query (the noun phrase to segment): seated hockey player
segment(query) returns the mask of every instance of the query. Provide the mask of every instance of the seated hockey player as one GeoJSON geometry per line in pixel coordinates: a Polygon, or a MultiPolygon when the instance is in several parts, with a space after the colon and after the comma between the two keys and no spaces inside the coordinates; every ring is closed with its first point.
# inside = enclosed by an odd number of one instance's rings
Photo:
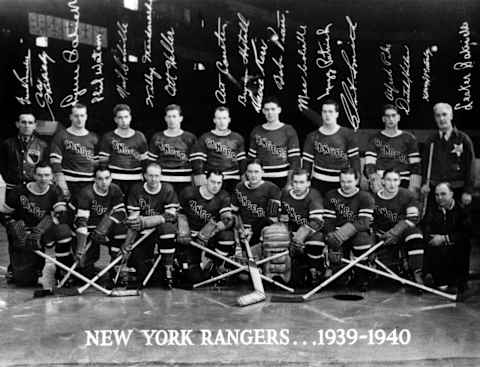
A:
{"type": "Polygon", "coordinates": [[[137,183],[129,192],[127,207],[129,215],[127,222],[128,227],[126,240],[122,246],[124,253],[131,251],[130,246],[138,236],[139,231],[150,228],[156,228],[155,233],[144,239],[131,253],[128,260],[128,265],[135,268],[138,285],[142,283],[149,271],[148,262],[153,259],[154,255],[155,244],[158,243],[158,250],[161,257],[160,262],[164,284],[170,290],[173,286],[173,268],[175,251],[176,221],[176,212],[179,206],[177,196],[173,188],[169,183],[161,182],[161,167],[156,163],[149,163],[144,173],[145,183],[137,183]]]}
{"type": "MultiPolygon", "coordinates": [[[[8,233],[12,240],[12,260],[13,282],[18,285],[36,285],[45,263],[43,258],[34,253],[35,249],[42,251],[47,247],[55,246],[55,257],[61,262],[70,267],[74,263],[71,251],[72,242],[71,229],[66,223],[66,203],[60,188],[52,184],[53,176],[52,168],[48,164],[41,163],[34,169],[34,181],[20,185],[9,191],[6,198],[5,208],[8,212],[4,214],[8,233]]],[[[63,277],[63,273],[57,270],[56,279],[63,277]]]]}
{"type": "Polygon", "coordinates": [[[373,226],[375,232],[379,239],[384,240],[387,247],[383,250],[389,252],[389,254],[394,256],[393,261],[402,260],[402,271],[407,271],[407,275],[418,283],[422,283],[422,275],[423,253],[424,244],[422,232],[417,226],[419,219],[419,213],[418,204],[414,193],[405,188],[400,187],[401,181],[401,176],[399,172],[394,169],[388,169],[384,171],[382,180],[383,188],[374,195],[375,201],[374,219],[373,226]],[[401,256],[400,260],[397,255],[401,256]]]}
{"type": "Polygon", "coordinates": [[[324,220],[322,215],[323,211],[323,201],[319,192],[315,189],[311,187],[311,183],[309,175],[307,171],[303,169],[297,169],[292,172],[292,189],[282,191],[281,202],[282,203],[281,216],[282,221],[287,221],[289,229],[292,233],[291,254],[293,258],[292,270],[293,274],[292,280],[295,285],[301,286],[305,284],[306,277],[311,285],[315,284],[320,280],[326,269],[325,246],[322,229],[324,220]]]}
{"type": "MultiPolygon", "coordinates": [[[[212,248],[217,252],[228,257],[235,253],[235,241],[232,229],[234,222],[232,214],[230,195],[222,189],[223,175],[220,170],[207,171],[205,184],[198,187],[194,186],[188,186],[181,193],[179,198],[181,207],[181,213],[178,217],[178,232],[177,236],[178,254],[177,258],[181,267],[182,279],[186,285],[191,285],[204,280],[205,275],[200,265],[202,252],[198,249],[189,244],[192,239],[204,245],[212,248]]],[[[213,273],[222,271],[223,261],[213,258],[213,273]]]]}
{"type": "MultiPolygon", "coordinates": [[[[119,255],[121,246],[125,238],[125,229],[123,224],[126,219],[126,211],[124,201],[124,196],[118,185],[112,183],[112,178],[111,173],[107,166],[103,165],[98,165],[94,172],[94,183],[83,188],[78,196],[72,196],[72,201],[70,205],[76,212],[74,223],[76,235],[76,244],[75,257],[78,262],[78,270],[85,275],[89,277],[93,276],[95,271],[94,264],[99,259],[100,253],[100,249],[99,245],[108,245],[111,257],[115,257],[119,255]],[[90,239],[90,245],[87,245],[90,239]]],[[[109,274],[113,277],[113,271],[109,274]]]]}
{"type": "MultiPolygon", "coordinates": [[[[371,229],[371,224],[373,219],[374,203],[373,197],[367,192],[361,190],[357,187],[358,183],[358,175],[356,170],[349,168],[340,171],[340,188],[329,191],[324,198],[324,211],[323,215],[325,222],[325,242],[328,247],[328,257],[331,265],[336,268],[341,262],[342,256],[349,257],[350,251],[354,257],[362,254],[372,247],[373,243],[373,235],[371,229]]],[[[361,291],[367,291],[369,283],[369,273],[363,270],[355,269],[356,281],[361,291]]],[[[361,262],[367,265],[371,262],[374,256],[370,256],[368,259],[361,262]]]]}

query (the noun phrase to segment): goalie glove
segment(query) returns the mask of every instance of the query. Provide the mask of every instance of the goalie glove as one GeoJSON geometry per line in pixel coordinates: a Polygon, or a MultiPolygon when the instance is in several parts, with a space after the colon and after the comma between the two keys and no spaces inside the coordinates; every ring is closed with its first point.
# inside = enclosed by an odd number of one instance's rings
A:
{"type": "Polygon", "coordinates": [[[374,193],[376,193],[382,189],[381,177],[380,176],[378,173],[373,173],[368,176],[370,190],[374,193]]]}
{"type": "Polygon", "coordinates": [[[398,244],[405,230],[413,226],[412,223],[406,220],[401,220],[389,230],[379,236],[384,241],[386,245],[394,245],[398,244]]]}
{"type": "Polygon", "coordinates": [[[218,225],[215,221],[211,220],[205,224],[198,233],[197,235],[197,239],[202,242],[206,244],[218,231],[218,225]]]}
{"type": "Polygon", "coordinates": [[[338,248],[345,242],[356,234],[357,230],[353,224],[349,222],[347,222],[336,230],[332,232],[328,233],[325,239],[327,244],[334,248],[338,248]]]}
{"type": "Polygon", "coordinates": [[[22,220],[14,221],[16,220],[12,220],[7,223],[7,233],[11,236],[12,242],[12,246],[22,250],[26,248],[26,241],[27,237],[26,226],[25,222],[22,220]]]}
{"type": "Polygon", "coordinates": [[[139,231],[148,228],[152,228],[160,225],[166,223],[166,219],[164,215],[154,215],[152,216],[138,216],[131,218],[127,218],[127,225],[134,230],[139,231]]]}
{"type": "Polygon", "coordinates": [[[49,214],[45,215],[36,226],[32,228],[31,232],[28,236],[26,240],[26,247],[33,251],[42,249],[41,240],[44,233],[54,224],[52,216],[49,214]]]}
{"type": "Polygon", "coordinates": [[[193,182],[195,186],[199,187],[205,185],[207,181],[206,179],[206,175],[204,174],[198,174],[193,176],[193,182]]]}

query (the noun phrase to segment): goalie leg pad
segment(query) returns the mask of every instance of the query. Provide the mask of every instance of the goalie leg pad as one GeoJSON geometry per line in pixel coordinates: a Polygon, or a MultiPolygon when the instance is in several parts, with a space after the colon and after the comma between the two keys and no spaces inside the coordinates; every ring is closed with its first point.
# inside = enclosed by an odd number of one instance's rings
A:
{"type": "MultiPolygon", "coordinates": [[[[284,223],[276,223],[266,227],[262,230],[263,254],[264,257],[268,257],[288,250],[290,243],[290,234],[287,227],[284,223]]],[[[285,255],[272,261],[265,263],[263,269],[265,275],[271,277],[276,276],[280,276],[285,282],[289,282],[291,277],[291,259],[289,255],[285,255]]]]}
{"type": "Polygon", "coordinates": [[[11,240],[13,249],[26,249],[27,229],[24,220],[18,220],[8,225],[7,230],[9,236],[11,240]]]}
{"type": "Polygon", "coordinates": [[[184,214],[179,214],[177,217],[177,235],[176,240],[178,244],[187,245],[188,245],[191,240],[191,233],[189,225],[187,218],[184,214]]]}

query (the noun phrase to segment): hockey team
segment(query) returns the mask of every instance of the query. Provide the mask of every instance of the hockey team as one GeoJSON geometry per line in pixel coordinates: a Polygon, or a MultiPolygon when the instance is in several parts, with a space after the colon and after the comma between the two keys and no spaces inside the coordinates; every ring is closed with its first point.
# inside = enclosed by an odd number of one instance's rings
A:
{"type": "MultiPolygon", "coordinates": [[[[293,125],[280,121],[281,107],[276,98],[266,98],[263,102],[264,124],[254,127],[247,142],[240,133],[230,130],[231,117],[228,107],[219,107],[214,110],[212,129],[198,137],[182,128],[182,108],[175,104],[165,108],[166,129],[155,133],[148,142],[143,133],[131,127],[132,115],[129,105],[116,105],[112,115],[117,128],[101,137],[85,128],[88,117],[86,105],[76,104],[71,109],[70,126],[57,132],[49,146],[35,135],[36,121],[32,112],[21,113],[16,123],[18,135],[4,141],[1,146],[0,174],[5,184],[1,220],[7,231],[9,260],[7,280],[17,285],[36,285],[46,261],[34,252],[53,248],[58,261],[90,278],[97,274],[101,247],[107,248],[111,259],[122,256],[127,267],[135,269],[135,287],[161,282],[166,287],[192,287],[213,277],[241,282],[241,277],[226,277],[239,261],[245,263],[244,241],[249,242],[256,260],[273,257],[261,265],[263,276],[292,288],[314,287],[342,268],[345,259],[356,259],[382,240],[383,247],[361,261],[363,265],[375,268],[387,263],[415,283],[444,288],[449,285],[461,293],[467,288],[471,229],[470,209],[474,180],[474,153],[471,139],[453,126],[453,110],[447,103],[435,104],[433,111],[438,130],[428,139],[421,153],[415,136],[399,129],[400,113],[394,105],[387,105],[381,110],[384,129],[370,136],[364,152],[360,151],[357,133],[339,124],[339,105],[333,100],[323,101],[321,114],[309,109],[303,112],[320,127],[306,136],[303,148],[293,125]],[[361,170],[361,152],[366,158],[361,170]]],[[[372,273],[355,267],[340,280],[366,291],[373,280],[372,273]]],[[[57,267],[55,278],[72,286],[78,280],[57,267]]],[[[117,285],[117,268],[108,273],[106,283],[110,289],[117,285]]]]}

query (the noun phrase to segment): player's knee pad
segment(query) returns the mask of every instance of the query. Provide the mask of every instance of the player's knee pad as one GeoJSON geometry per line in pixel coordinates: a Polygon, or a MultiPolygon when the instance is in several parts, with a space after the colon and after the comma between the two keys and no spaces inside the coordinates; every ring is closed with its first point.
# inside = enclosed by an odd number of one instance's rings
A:
{"type": "Polygon", "coordinates": [[[421,269],[423,262],[424,250],[425,244],[422,232],[418,228],[414,227],[409,229],[404,238],[405,249],[407,254],[408,263],[411,269],[412,270],[421,269]]]}
{"type": "Polygon", "coordinates": [[[235,237],[233,231],[228,230],[224,230],[216,234],[213,240],[214,244],[215,251],[216,251],[225,256],[232,256],[235,252],[235,244],[236,246],[235,237]]]}
{"type": "Polygon", "coordinates": [[[176,225],[171,223],[164,223],[157,227],[158,243],[159,252],[162,254],[173,254],[175,251],[176,225]]]}
{"type": "Polygon", "coordinates": [[[126,228],[125,226],[118,223],[114,223],[111,227],[108,234],[111,240],[109,248],[110,247],[120,248],[121,246],[124,242],[127,236],[126,228]]]}
{"type": "Polygon", "coordinates": [[[367,251],[372,247],[374,242],[374,238],[372,234],[371,233],[366,231],[356,233],[353,238],[349,241],[351,245],[352,252],[355,257],[359,256],[367,251]]]}
{"type": "MultiPolygon", "coordinates": [[[[270,257],[286,251],[289,247],[290,243],[290,234],[287,226],[283,223],[275,223],[262,229],[263,257],[270,257]]],[[[285,282],[289,282],[291,277],[291,258],[287,251],[286,254],[276,258],[266,263],[263,268],[265,275],[271,277],[276,276],[280,276],[285,282]]]]}
{"type": "Polygon", "coordinates": [[[73,262],[72,248],[73,242],[73,237],[71,229],[67,224],[60,224],[55,226],[53,232],[54,232],[55,252],[55,257],[60,261],[65,264],[69,264],[73,262]]]}
{"type": "Polygon", "coordinates": [[[324,237],[322,232],[315,232],[305,240],[305,253],[307,257],[312,257],[312,258],[316,257],[323,256],[325,251],[325,246],[324,237]]]}

